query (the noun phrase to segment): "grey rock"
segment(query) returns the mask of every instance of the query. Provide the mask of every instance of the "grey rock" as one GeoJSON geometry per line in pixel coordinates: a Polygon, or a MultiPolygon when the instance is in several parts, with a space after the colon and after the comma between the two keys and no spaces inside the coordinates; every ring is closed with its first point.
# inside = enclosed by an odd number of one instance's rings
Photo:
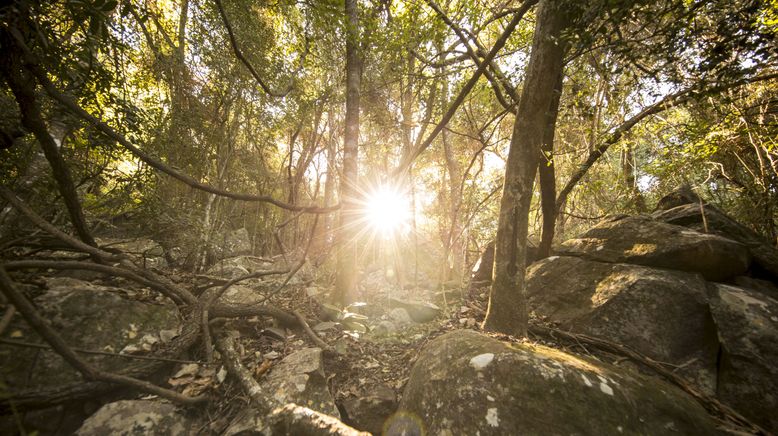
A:
{"type": "Polygon", "coordinates": [[[709,393],[714,392],[718,343],[716,330],[708,305],[707,284],[699,275],[632,265],[597,262],[568,256],[546,258],[528,268],[527,289],[529,308],[542,318],[559,325],[564,329],[596,336],[626,345],[656,360],[684,366],[678,371],[709,393]]]}
{"type": "Polygon", "coordinates": [[[343,401],[342,405],[348,418],[347,423],[351,426],[377,435],[383,432],[384,424],[390,416],[394,414],[398,406],[397,398],[393,389],[385,385],[376,385],[366,389],[359,395],[355,397],[350,397],[343,401]]]}
{"type": "Polygon", "coordinates": [[[276,402],[276,406],[282,406],[288,403],[295,403],[332,416],[340,417],[339,413],[332,396],[328,389],[327,381],[323,368],[321,353],[321,348],[307,348],[295,352],[285,357],[278,365],[273,368],[261,385],[276,402]]]}
{"type": "MultiPolygon", "coordinates": [[[[125,298],[122,290],[105,286],[99,286],[70,278],[59,277],[46,280],[50,288],[33,300],[41,313],[68,344],[78,348],[118,352],[128,346],[133,346],[143,350],[143,337],[157,337],[164,330],[177,330],[180,325],[175,306],[151,304],[125,298]]],[[[10,388],[53,386],[82,380],[81,375],[53,351],[22,348],[13,348],[11,353],[0,353],[0,363],[10,388]]],[[[126,360],[103,356],[85,355],[84,359],[104,371],[119,371],[127,365],[126,360]]],[[[4,333],[4,338],[16,331],[21,332],[24,340],[31,342],[43,342],[38,336],[19,316],[4,333]]]]}
{"type": "Polygon", "coordinates": [[[441,313],[441,309],[439,307],[432,303],[421,301],[399,299],[397,298],[390,298],[389,303],[391,307],[401,308],[406,310],[412,320],[415,322],[421,323],[428,322],[434,319],[441,313]]]}
{"type": "Polygon", "coordinates": [[[387,423],[387,434],[473,435],[536,434],[630,434],[671,435],[680,434],[715,434],[715,422],[696,401],[674,386],[610,365],[538,345],[515,343],[508,344],[470,330],[459,330],[444,335],[427,344],[413,368],[400,405],[400,412],[387,423]]]}
{"type": "Polygon", "coordinates": [[[712,288],[711,307],[713,317],[717,326],[721,343],[721,358],[719,369],[717,396],[722,401],[771,432],[778,430],[778,416],[775,412],[778,408],[778,350],[778,301],[753,290],[726,285],[716,284],[712,288]]]}
{"type": "Polygon", "coordinates": [[[656,219],[672,224],[686,227],[701,232],[708,232],[737,241],[747,246],[753,258],[754,269],[761,275],[765,276],[774,282],[778,282],[778,248],[774,247],[771,243],[752,230],[739,223],[721,211],[709,205],[704,206],[704,219],[699,204],[685,204],[667,210],[655,212],[652,216],[656,219]]]}
{"type": "Polygon", "coordinates": [[[106,404],[93,415],[86,420],[76,434],[80,436],[127,435],[142,435],[157,434],[178,435],[195,434],[198,427],[192,421],[188,419],[172,404],[158,400],[124,400],[106,404]]]}
{"type": "Polygon", "coordinates": [[[388,317],[391,319],[395,326],[402,328],[414,323],[409,313],[406,309],[397,307],[388,312],[388,317]]]}
{"type": "Polygon", "coordinates": [[[564,242],[559,250],[560,254],[573,255],[604,262],[619,263],[626,263],[701,273],[707,280],[718,281],[741,275],[748,270],[751,258],[750,252],[746,246],[731,239],[716,235],[700,233],[686,228],[657,221],[645,216],[636,216],[607,220],[600,223],[582,235],[564,242]]]}

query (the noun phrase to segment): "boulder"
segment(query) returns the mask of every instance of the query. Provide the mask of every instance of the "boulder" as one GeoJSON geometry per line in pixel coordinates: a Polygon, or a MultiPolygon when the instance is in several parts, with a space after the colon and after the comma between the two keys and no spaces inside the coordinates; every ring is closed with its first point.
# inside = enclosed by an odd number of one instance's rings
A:
{"type": "MultiPolygon", "coordinates": [[[[118,352],[127,349],[143,350],[152,348],[153,343],[162,341],[161,332],[177,330],[180,324],[175,306],[145,303],[124,297],[124,290],[105,286],[100,286],[67,277],[47,278],[48,289],[32,301],[69,346],[83,349],[118,352]]],[[[4,345],[0,348],[0,362],[10,388],[52,386],[82,380],[81,375],[53,351],[11,347],[4,345]]],[[[3,338],[42,343],[41,339],[19,316],[3,334],[3,338]]],[[[126,367],[127,359],[104,356],[84,355],[84,359],[103,370],[116,371],[126,367]]]]}
{"type": "Polygon", "coordinates": [[[604,262],[619,263],[626,263],[701,273],[707,280],[720,281],[745,273],[749,268],[751,256],[747,247],[741,243],[716,235],[700,233],[686,228],[657,221],[645,216],[615,218],[604,221],[578,237],[564,242],[559,250],[560,254],[573,255],[604,262]]]}
{"type": "Polygon", "coordinates": [[[328,388],[327,379],[324,372],[321,354],[322,350],[318,348],[305,348],[286,356],[279,365],[275,366],[263,381],[261,385],[277,403],[276,406],[282,406],[288,403],[294,403],[339,418],[340,415],[333,398],[328,388]]]}
{"type": "Polygon", "coordinates": [[[721,347],[717,394],[720,400],[772,432],[778,431],[778,364],[778,301],[752,290],[727,285],[717,284],[712,287],[711,310],[718,329],[721,347]]]}
{"type": "Polygon", "coordinates": [[[171,435],[177,435],[196,434],[200,425],[194,423],[188,419],[172,404],[159,400],[124,400],[106,404],[93,415],[87,419],[75,434],[79,436],[132,435],[164,434],[171,435]]]}
{"type": "Polygon", "coordinates": [[[389,306],[396,308],[401,308],[407,311],[408,314],[413,321],[419,323],[423,323],[428,322],[436,318],[441,312],[441,308],[432,303],[428,302],[402,299],[392,297],[389,300],[389,306]]]}
{"type": "MultiPolygon", "coordinates": [[[[329,390],[324,372],[321,354],[322,350],[318,348],[306,348],[288,355],[277,365],[273,367],[271,371],[260,383],[261,388],[268,393],[274,403],[269,405],[272,408],[282,407],[290,403],[303,405],[307,408],[325,415],[331,415],[339,419],[340,415],[333,398],[329,390]]],[[[243,435],[262,435],[275,433],[267,433],[268,418],[255,409],[249,408],[240,412],[223,433],[224,436],[243,435]]]]}
{"type": "Polygon", "coordinates": [[[227,234],[225,239],[225,243],[222,247],[223,252],[222,254],[226,257],[232,257],[240,255],[247,255],[251,254],[252,248],[251,240],[247,228],[241,228],[227,234]]]}
{"type": "Polygon", "coordinates": [[[482,282],[491,282],[494,262],[494,253],[495,245],[492,240],[485,248],[472,270],[471,283],[474,284],[482,282]]]}
{"type": "Polygon", "coordinates": [[[408,311],[404,308],[396,307],[389,312],[388,315],[397,328],[403,328],[413,323],[413,321],[408,311]]]}
{"type": "Polygon", "coordinates": [[[345,422],[355,428],[366,431],[376,435],[382,434],[384,424],[389,417],[396,411],[398,404],[395,392],[391,387],[384,385],[376,385],[365,389],[360,395],[349,397],[342,402],[342,406],[345,412],[345,422]]]}
{"type": "Polygon", "coordinates": [[[702,232],[716,234],[739,242],[747,246],[753,259],[753,269],[755,274],[778,283],[778,248],[774,247],[768,241],[752,230],[744,226],[714,207],[707,204],[704,208],[704,218],[699,204],[685,204],[664,210],[658,210],[652,215],[655,219],[672,224],[687,227],[702,232]]]}
{"type": "Polygon", "coordinates": [[[709,393],[715,392],[715,374],[718,345],[715,326],[707,304],[707,284],[699,275],[627,264],[610,264],[566,256],[548,258],[534,264],[528,269],[527,290],[529,307],[541,318],[559,325],[562,329],[593,335],[626,345],[656,360],[681,366],[679,372],[709,393]]]}
{"type": "Polygon", "coordinates": [[[716,432],[715,424],[702,407],[682,391],[657,379],[647,377],[610,365],[545,347],[526,343],[506,343],[470,330],[457,330],[435,339],[424,348],[412,370],[400,407],[400,412],[387,423],[387,434],[473,435],[536,434],[712,434],[716,432]]]}

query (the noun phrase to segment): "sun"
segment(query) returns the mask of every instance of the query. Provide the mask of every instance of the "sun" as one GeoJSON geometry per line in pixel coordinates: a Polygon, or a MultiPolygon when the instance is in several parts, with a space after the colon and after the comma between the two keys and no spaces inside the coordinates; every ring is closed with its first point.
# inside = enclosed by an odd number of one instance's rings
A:
{"type": "Polygon", "coordinates": [[[410,198],[400,190],[389,185],[381,185],[367,193],[364,205],[364,218],[368,224],[374,231],[383,236],[388,237],[400,233],[405,233],[409,228],[409,223],[411,218],[410,203],[410,198]]]}

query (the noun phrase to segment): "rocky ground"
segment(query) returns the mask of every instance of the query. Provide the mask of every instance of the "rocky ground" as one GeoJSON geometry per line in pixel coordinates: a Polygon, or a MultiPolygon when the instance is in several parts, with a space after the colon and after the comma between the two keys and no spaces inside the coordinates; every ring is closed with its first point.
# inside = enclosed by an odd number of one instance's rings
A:
{"type": "MultiPolygon", "coordinates": [[[[306,263],[294,274],[263,275],[232,284],[218,300],[229,307],[253,308],[271,301],[276,309],[305,320],[310,332],[294,319],[263,311],[246,316],[214,316],[209,325],[216,352],[208,353],[202,339],[192,343],[187,352],[158,362],[150,381],[191,398],[204,395],[209,401],[182,408],[157,396],[124,389],[92,390],[100,394],[78,398],[82,377],[46,345],[10,305],[4,304],[0,332],[5,417],[0,424],[1,433],[80,434],[356,434],[357,430],[380,434],[711,434],[716,432],[766,434],[778,429],[776,418],[778,369],[778,251],[712,207],[702,211],[697,203],[666,204],[651,216],[612,217],[557,248],[555,255],[529,265],[527,290],[532,318],[529,340],[481,333],[478,327],[484,316],[488,271],[479,270],[470,286],[398,287],[379,268],[364,275],[361,285],[362,302],[343,309],[327,305],[327,285],[317,281],[317,270],[306,263]]],[[[128,374],[141,359],[155,359],[187,335],[183,313],[168,299],[137,281],[90,271],[40,268],[32,273],[10,262],[14,282],[61,336],[91,364],[106,371],[128,374]]],[[[282,258],[266,259],[241,254],[229,255],[201,276],[170,271],[160,246],[149,240],[104,240],[100,242],[134,254],[137,262],[161,271],[205,301],[230,280],[252,273],[290,269],[282,258]]],[[[65,250],[36,250],[36,259],[77,259],[80,255],[65,250]]],[[[16,259],[29,258],[29,253],[15,251],[16,259]]]]}

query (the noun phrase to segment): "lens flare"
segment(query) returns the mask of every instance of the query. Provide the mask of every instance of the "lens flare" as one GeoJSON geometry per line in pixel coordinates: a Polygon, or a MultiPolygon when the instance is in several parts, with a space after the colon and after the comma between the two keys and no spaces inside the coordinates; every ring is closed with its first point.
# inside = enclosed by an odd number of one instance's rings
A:
{"type": "Polygon", "coordinates": [[[365,200],[364,209],[364,217],[367,222],[374,231],[385,237],[389,237],[398,233],[404,233],[408,231],[411,216],[410,209],[410,199],[406,195],[396,188],[386,185],[382,185],[368,193],[365,200]]]}

